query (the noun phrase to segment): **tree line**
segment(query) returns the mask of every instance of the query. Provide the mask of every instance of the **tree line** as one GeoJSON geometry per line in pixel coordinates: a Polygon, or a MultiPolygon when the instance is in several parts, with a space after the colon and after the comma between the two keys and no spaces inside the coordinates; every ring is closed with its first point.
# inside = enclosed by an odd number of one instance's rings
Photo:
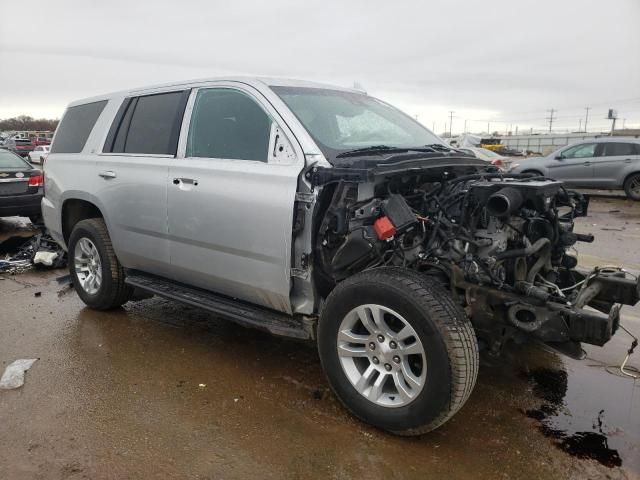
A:
{"type": "Polygon", "coordinates": [[[36,119],[30,116],[25,115],[21,115],[16,117],[5,119],[0,119],[0,131],[55,131],[59,121],[58,119],[36,119]]]}

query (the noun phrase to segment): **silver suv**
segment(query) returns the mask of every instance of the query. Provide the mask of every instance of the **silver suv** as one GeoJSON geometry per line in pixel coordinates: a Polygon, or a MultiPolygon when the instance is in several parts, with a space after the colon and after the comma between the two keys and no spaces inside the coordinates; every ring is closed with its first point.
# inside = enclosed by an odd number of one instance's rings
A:
{"type": "Polygon", "coordinates": [[[620,305],[638,302],[638,283],[617,267],[581,272],[569,250],[577,241],[594,241],[591,235],[573,232],[573,218],[587,214],[588,201],[577,193],[567,191],[560,182],[526,174],[506,175],[479,159],[448,148],[439,138],[399,110],[362,92],[297,81],[239,78],[179,83],[121,92],[71,103],[59,125],[45,168],[44,220],[54,238],[69,251],[71,274],[79,297],[93,309],[111,309],[126,303],[136,289],[200,307],[233,321],[281,335],[317,341],[320,359],[332,389],[347,408],[364,421],[398,434],[419,434],[437,428],[459,410],[472,392],[478,371],[479,346],[497,353],[506,342],[533,338],[572,356],[581,356],[580,341],[603,346],[618,329],[620,305]]]}
{"type": "Polygon", "coordinates": [[[512,165],[511,172],[516,173],[530,173],[547,176],[578,187],[616,189],[623,189],[629,199],[640,200],[640,139],[636,138],[616,137],[604,137],[593,140],[577,143],[560,148],[546,157],[534,157],[522,160],[512,165]]]}

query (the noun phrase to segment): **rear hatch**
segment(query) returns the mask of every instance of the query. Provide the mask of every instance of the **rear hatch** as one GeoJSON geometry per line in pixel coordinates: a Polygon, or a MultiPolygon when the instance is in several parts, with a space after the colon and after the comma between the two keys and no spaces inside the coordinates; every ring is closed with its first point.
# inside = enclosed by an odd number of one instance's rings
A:
{"type": "Polygon", "coordinates": [[[16,155],[6,151],[0,153],[0,197],[13,196],[24,194],[35,194],[42,186],[43,181],[42,172],[34,168],[16,155]]]}

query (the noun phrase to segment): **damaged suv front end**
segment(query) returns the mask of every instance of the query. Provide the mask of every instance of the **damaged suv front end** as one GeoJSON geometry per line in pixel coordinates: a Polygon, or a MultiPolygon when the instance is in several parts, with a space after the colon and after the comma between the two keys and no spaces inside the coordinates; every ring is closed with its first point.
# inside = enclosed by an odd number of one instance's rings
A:
{"type": "Polygon", "coordinates": [[[334,184],[331,203],[318,232],[316,252],[322,260],[319,265],[325,277],[338,281],[362,270],[392,265],[419,271],[438,278],[464,306],[478,336],[494,351],[498,351],[506,339],[530,336],[574,357],[581,356],[580,342],[603,346],[619,328],[620,304],[635,305],[639,298],[639,283],[617,267],[597,268],[587,273],[576,270],[578,260],[569,250],[578,242],[593,242],[592,235],[574,232],[574,219],[587,214],[588,199],[576,192],[566,190],[561,182],[528,175],[509,175],[494,171],[471,159],[461,157],[454,152],[408,153],[404,157],[421,157],[393,162],[360,162],[347,168],[317,169],[310,174],[311,182],[318,186],[334,184]]]}
{"type": "Polygon", "coordinates": [[[319,145],[332,166],[315,166],[306,171],[306,178],[318,193],[320,209],[314,226],[314,272],[319,291],[326,293],[343,280],[359,272],[391,266],[417,271],[437,279],[465,309],[479,340],[494,353],[509,339],[535,338],[572,357],[582,356],[581,342],[603,346],[618,329],[621,304],[635,305],[640,297],[639,283],[619,267],[596,268],[589,272],[579,271],[577,257],[571,252],[577,242],[594,242],[592,234],[574,232],[574,220],[587,214],[588,198],[563,186],[562,182],[528,174],[509,174],[447,146],[412,119],[380,101],[364,95],[327,90],[275,89],[319,145]]]}

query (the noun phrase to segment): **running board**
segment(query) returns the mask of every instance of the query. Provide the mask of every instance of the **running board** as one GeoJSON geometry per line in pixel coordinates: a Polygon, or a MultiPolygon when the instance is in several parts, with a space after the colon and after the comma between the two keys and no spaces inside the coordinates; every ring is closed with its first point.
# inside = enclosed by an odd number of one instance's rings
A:
{"type": "Polygon", "coordinates": [[[126,272],[125,283],[131,286],[156,295],[209,311],[243,326],[263,330],[275,335],[290,337],[300,339],[313,339],[311,324],[300,319],[267,309],[249,304],[180,283],[135,271],[130,270],[126,272]]]}

